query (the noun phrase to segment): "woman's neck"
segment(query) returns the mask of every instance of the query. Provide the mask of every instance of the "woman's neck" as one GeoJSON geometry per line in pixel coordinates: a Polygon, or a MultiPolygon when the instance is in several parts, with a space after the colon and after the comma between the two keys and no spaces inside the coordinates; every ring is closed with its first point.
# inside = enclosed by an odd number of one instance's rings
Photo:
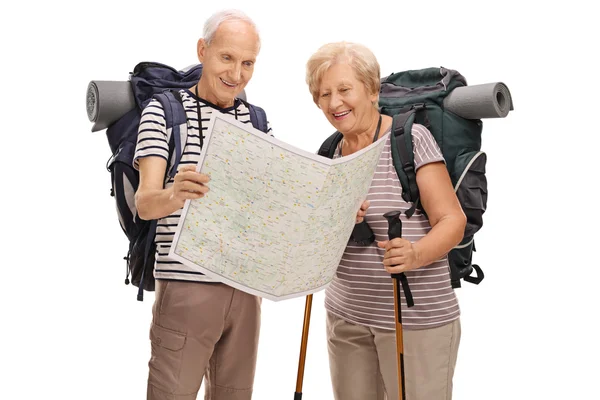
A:
{"type": "MultiPolygon", "coordinates": [[[[344,134],[342,144],[342,155],[345,156],[356,152],[372,144],[380,122],[381,115],[375,109],[373,115],[369,119],[369,125],[358,133],[352,134],[344,134]]],[[[381,130],[382,126],[380,126],[380,134],[381,130]]]]}

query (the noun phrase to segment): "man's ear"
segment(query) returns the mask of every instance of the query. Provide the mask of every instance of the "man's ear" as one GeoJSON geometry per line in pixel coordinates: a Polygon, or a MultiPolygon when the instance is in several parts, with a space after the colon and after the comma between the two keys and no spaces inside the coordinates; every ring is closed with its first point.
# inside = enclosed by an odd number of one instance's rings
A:
{"type": "Polygon", "coordinates": [[[205,54],[207,45],[206,44],[205,40],[202,38],[198,40],[197,47],[197,52],[198,60],[202,63],[204,62],[205,54]]]}

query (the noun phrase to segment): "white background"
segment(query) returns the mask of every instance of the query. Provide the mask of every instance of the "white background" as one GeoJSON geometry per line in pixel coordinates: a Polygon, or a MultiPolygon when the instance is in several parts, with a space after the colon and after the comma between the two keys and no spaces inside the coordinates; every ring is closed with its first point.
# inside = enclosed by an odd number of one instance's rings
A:
{"type": "MultiPolygon", "coordinates": [[[[110,153],[104,132],[91,133],[83,96],[90,80],[125,80],[139,61],[158,61],[180,68],[196,62],[196,46],[205,18],[222,7],[240,7],[257,21],[264,42],[253,79],[247,87],[248,100],[265,108],[278,138],[312,153],[333,130],[311,99],[304,80],[305,61],[323,43],[340,40],[357,41],[369,46],[379,58],[383,74],[440,65],[460,71],[471,85],[499,81],[508,85],[516,108],[507,118],[484,120],[483,149],[488,155],[489,200],[483,230],[478,234],[475,261],[483,267],[487,277],[480,286],[465,285],[459,292],[463,331],[454,383],[454,399],[600,399],[598,384],[600,349],[598,342],[598,203],[598,67],[592,60],[597,57],[598,15],[582,2],[434,2],[279,2],[223,1],[164,2],[136,1],[4,3],[1,7],[2,74],[0,104],[2,140],[2,254],[0,282],[0,399],[143,399],[145,392],[150,345],[148,335],[153,294],[147,294],[144,303],[136,302],[136,288],[124,285],[126,240],[118,224],[105,165],[110,153]]],[[[304,298],[275,303],[265,300],[254,399],[293,399],[304,310],[304,298]]],[[[316,294],[314,300],[303,393],[306,400],[332,400],[324,328],[323,293],[316,294]]]]}

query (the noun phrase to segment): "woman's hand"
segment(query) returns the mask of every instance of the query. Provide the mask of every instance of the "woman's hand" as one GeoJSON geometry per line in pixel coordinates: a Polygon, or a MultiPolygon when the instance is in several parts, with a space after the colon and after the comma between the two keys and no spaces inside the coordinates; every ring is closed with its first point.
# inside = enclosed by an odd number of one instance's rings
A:
{"type": "Polygon", "coordinates": [[[361,206],[358,212],[357,211],[356,219],[355,223],[357,224],[362,223],[366,214],[366,212],[370,204],[370,202],[366,200],[361,204],[361,206]]]}
{"type": "Polygon", "coordinates": [[[404,272],[416,269],[424,265],[420,262],[420,257],[418,251],[410,241],[402,238],[394,238],[396,239],[378,242],[378,247],[386,250],[383,262],[386,271],[392,274],[404,272]]]}

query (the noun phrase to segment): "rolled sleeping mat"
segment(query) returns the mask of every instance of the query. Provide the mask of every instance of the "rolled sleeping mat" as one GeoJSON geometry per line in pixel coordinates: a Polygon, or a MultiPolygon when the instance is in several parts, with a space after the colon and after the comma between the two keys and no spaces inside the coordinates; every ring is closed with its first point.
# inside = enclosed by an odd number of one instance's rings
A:
{"type": "Polygon", "coordinates": [[[106,128],[136,106],[131,85],[129,81],[91,81],[87,89],[86,102],[88,118],[93,123],[92,132],[100,131],[106,128]]]}
{"type": "MultiPolygon", "coordinates": [[[[129,81],[91,81],[87,87],[86,102],[88,118],[93,123],[92,132],[100,131],[108,127],[136,106],[131,85],[129,81]]],[[[245,90],[243,90],[237,97],[245,101],[246,97],[245,90]]]]}
{"type": "Polygon", "coordinates": [[[445,108],[463,118],[468,119],[499,118],[504,118],[514,109],[512,99],[508,87],[500,82],[490,83],[456,88],[446,97],[443,103],[445,108]]]}

